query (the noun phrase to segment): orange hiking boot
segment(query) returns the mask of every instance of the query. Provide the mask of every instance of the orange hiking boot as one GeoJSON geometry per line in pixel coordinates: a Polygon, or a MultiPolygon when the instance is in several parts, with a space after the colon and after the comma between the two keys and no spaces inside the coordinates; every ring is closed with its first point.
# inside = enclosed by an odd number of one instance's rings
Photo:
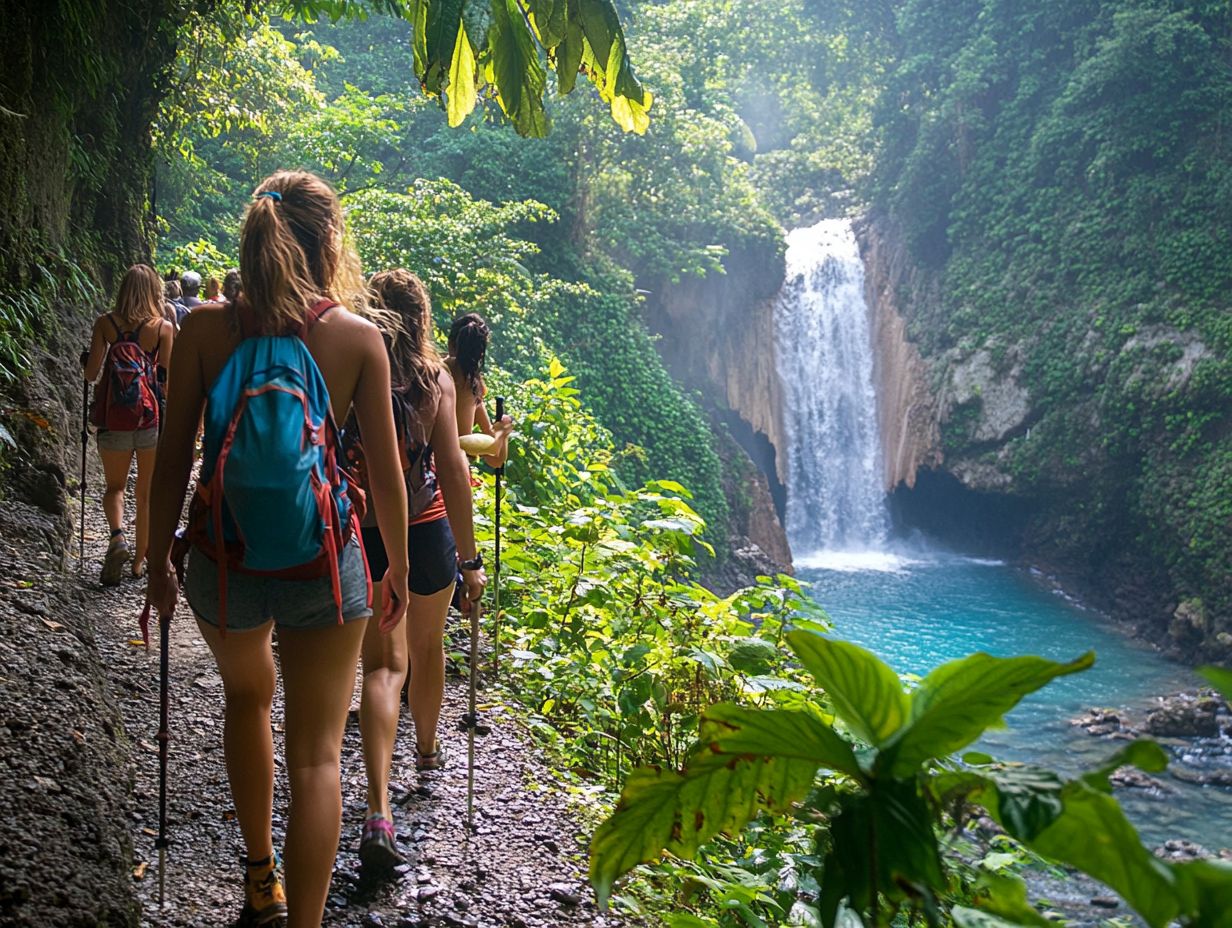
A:
{"type": "Polygon", "coordinates": [[[245,903],[238,925],[242,928],[258,928],[262,926],[284,926],[287,915],[286,897],[279,871],[279,860],[275,854],[261,860],[255,861],[246,860],[245,893],[245,903]]]}

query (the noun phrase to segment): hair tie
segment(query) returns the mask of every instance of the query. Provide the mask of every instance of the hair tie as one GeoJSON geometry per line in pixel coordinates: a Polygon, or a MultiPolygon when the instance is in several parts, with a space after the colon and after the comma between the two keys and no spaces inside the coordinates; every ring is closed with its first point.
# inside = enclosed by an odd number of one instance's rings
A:
{"type": "Polygon", "coordinates": [[[269,190],[257,194],[254,198],[255,199],[263,197],[267,197],[277,202],[281,202],[283,198],[281,194],[277,191],[269,190]]]}

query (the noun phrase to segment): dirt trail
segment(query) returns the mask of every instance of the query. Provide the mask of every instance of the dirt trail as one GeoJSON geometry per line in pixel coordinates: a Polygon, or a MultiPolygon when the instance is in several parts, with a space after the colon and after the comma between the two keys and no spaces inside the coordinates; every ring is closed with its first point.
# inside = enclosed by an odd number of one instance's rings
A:
{"type": "MultiPolygon", "coordinates": [[[[348,721],[343,756],[344,833],[324,922],[328,926],[478,926],[616,925],[614,917],[598,914],[585,881],[585,839],[564,797],[551,787],[554,778],[495,689],[481,693],[481,715],[492,733],[477,740],[476,834],[465,835],[466,738],[456,727],[467,704],[465,679],[450,676],[441,725],[450,753],[448,769],[420,776],[411,763],[412,734],[405,710],[392,774],[395,822],[400,846],[408,860],[395,881],[373,887],[361,880],[357,852],[364,811],[364,773],[356,714],[348,721]]],[[[96,574],[107,537],[96,498],[88,504],[85,575],[58,574],[58,579],[89,613],[105,675],[105,693],[121,714],[132,752],[126,769],[117,771],[117,783],[133,783],[128,813],[142,925],[195,926],[232,924],[241,906],[241,844],[227,786],[222,747],[222,690],[213,661],[185,606],[177,614],[171,634],[171,733],[168,802],[171,838],[164,909],[159,908],[156,852],[158,671],[157,628],[152,628],[151,650],[135,645],[145,582],[128,580],[113,590],[99,586],[96,574]]],[[[281,841],[288,796],[281,761],[281,698],[276,699],[274,723],[278,760],[275,805],[275,841],[281,841]]]]}

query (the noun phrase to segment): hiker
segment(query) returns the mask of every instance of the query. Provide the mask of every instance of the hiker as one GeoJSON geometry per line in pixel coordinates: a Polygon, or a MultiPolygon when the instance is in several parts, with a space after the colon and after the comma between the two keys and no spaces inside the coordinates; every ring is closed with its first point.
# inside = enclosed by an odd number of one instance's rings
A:
{"type": "Polygon", "coordinates": [[[182,291],[178,280],[167,280],[164,284],[164,303],[163,314],[165,318],[178,328],[181,321],[187,310],[182,301],[182,291]]]}
{"type": "Polygon", "coordinates": [[[157,460],[152,510],[148,603],[163,617],[174,612],[179,592],[170,555],[202,413],[206,423],[202,478],[190,515],[184,593],[222,676],[225,702],[224,746],[229,782],[246,851],[244,924],[265,925],[286,916],[289,928],[320,926],[341,828],[340,752],[359,653],[371,607],[371,586],[345,479],[335,466],[334,422],[345,421],[352,406],[364,430],[372,505],[390,566],[381,582],[381,632],[397,629],[407,604],[406,500],[390,400],[389,362],[379,329],[360,315],[366,303],[357,255],[344,243],[344,220],[336,193],[310,172],[278,172],[260,183],[243,219],[240,244],[244,292],[234,306],[205,305],[185,318],[170,386],[168,416],[157,460]],[[276,676],[271,637],[276,624],[285,705],[285,762],[291,797],[285,843],[285,892],[271,834],[274,769],[271,712],[276,676]],[[219,463],[224,437],[228,455],[219,463]]]}
{"type": "Polygon", "coordinates": [[[202,283],[201,276],[195,272],[190,270],[182,273],[180,280],[182,295],[182,301],[186,307],[186,311],[190,312],[204,302],[198,296],[202,283]]]}
{"type": "Polygon", "coordinates": [[[150,489],[159,432],[161,396],[159,370],[169,368],[176,327],[164,318],[163,284],[155,270],[146,264],[132,265],[121,282],[113,308],[95,319],[84,371],[85,381],[93,383],[102,375],[95,387],[90,421],[98,428],[96,440],[105,480],[103,507],[112,534],[99,578],[105,586],[120,583],[125,563],[132,557],[131,575],[138,578],[144,573],[148,539],[150,489]],[[128,475],[135,455],[137,466],[135,494],[135,545],[130,547],[124,532],[125,497],[128,475]]]}
{"type": "Polygon", "coordinates": [[[238,269],[231,269],[225,274],[222,286],[222,301],[229,302],[234,302],[239,295],[241,288],[241,276],[238,269]]]}
{"type": "MultiPolygon", "coordinates": [[[[399,716],[401,692],[410,666],[409,706],[415,729],[414,767],[421,771],[441,769],[446,757],[437,733],[445,686],[444,630],[459,570],[463,579],[466,609],[477,608],[486,582],[475,540],[468,462],[457,441],[453,380],[441,363],[433,343],[430,297],[421,280],[409,271],[398,269],[375,274],[369,286],[389,319],[386,327],[393,382],[393,405],[409,505],[408,548],[414,551],[408,583],[409,594],[405,634],[382,635],[369,627],[362,647],[363,681],[360,716],[367,781],[367,814],[361,837],[360,858],[365,867],[386,872],[403,860],[397,847],[387,791],[399,716]]],[[[350,424],[342,440],[350,466],[362,481],[365,470],[363,436],[350,424]]],[[[373,573],[384,571],[388,558],[374,527],[363,528],[365,550],[373,573]]]]}
{"type": "Polygon", "coordinates": [[[206,281],[203,302],[216,303],[220,302],[221,286],[217,278],[213,277],[209,277],[206,281]]]}
{"type": "Polygon", "coordinates": [[[509,436],[513,429],[513,420],[505,415],[495,425],[490,421],[484,403],[486,388],[482,375],[491,331],[483,319],[478,313],[467,313],[454,320],[448,335],[448,354],[445,363],[451,375],[457,398],[456,410],[458,435],[471,435],[477,423],[482,433],[493,436],[496,440],[491,452],[481,457],[493,468],[501,467],[507,459],[509,436]]]}

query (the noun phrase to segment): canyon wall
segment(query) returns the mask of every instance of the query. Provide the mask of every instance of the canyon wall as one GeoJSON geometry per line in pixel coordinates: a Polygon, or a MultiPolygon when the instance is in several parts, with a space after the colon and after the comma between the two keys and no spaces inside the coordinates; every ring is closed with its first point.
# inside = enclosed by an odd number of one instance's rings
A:
{"type": "Polygon", "coordinates": [[[657,337],[657,346],[671,373],[688,387],[697,391],[714,424],[727,477],[727,493],[733,516],[733,552],[755,560],[759,550],[766,557],[762,568],[790,569],[791,555],[782,523],[783,500],[781,448],[785,447],[781,414],[782,402],[775,356],[773,302],[784,275],[783,250],[764,245],[732,249],[723,261],[726,273],[653,284],[646,302],[646,323],[657,337]]]}
{"type": "Polygon", "coordinates": [[[885,486],[888,492],[901,484],[913,488],[920,469],[937,467],[943,462],[937,402],[929,387],[930,372],[916,345],[908,339],[906,323],[898,308],[901,300],[917,306],[939,300],[936,279],[917,270],[904,252],[878,232],[876,226],[866,220],[855,225],[865,267],[865,291],[870,314],[870,326],[874,355],[874,381],[876,389],[878,422],[884,454],[885,486]]]}
{"type": "MultiPolygon", "coordinates": [[[[1007,557],[1042,569],[1087,600],[1183,659],[1222,660],[1232,654],[1232,624],[1201,587],[1177,581],[1155,538],[1132,513],[1134,494],[1151,493],[1106,438],[1109,419],[1123,410],[1092,394],[1061,409],[1050,408],[1037,388],[1040,349],[1033,340],[970,334],[938,340],[956,307],[943,299],[940,274],[914,261],[899,229],[890,218],[873,212],[856,225],[866,269],[866,286],[876,360],[874,372],[890,509],[899,530],[920,529],[961,550],[1007,557]]],[[[1098,357],[1105,370],[1124,370],[1128,381],[1154,384],[1160,390],[1183,392],[1210,349],[1190,333],[1159,325],[1140,329],[1105,358],[1079,338],[1069,349],[1074,361],[1098,357]]]]}

